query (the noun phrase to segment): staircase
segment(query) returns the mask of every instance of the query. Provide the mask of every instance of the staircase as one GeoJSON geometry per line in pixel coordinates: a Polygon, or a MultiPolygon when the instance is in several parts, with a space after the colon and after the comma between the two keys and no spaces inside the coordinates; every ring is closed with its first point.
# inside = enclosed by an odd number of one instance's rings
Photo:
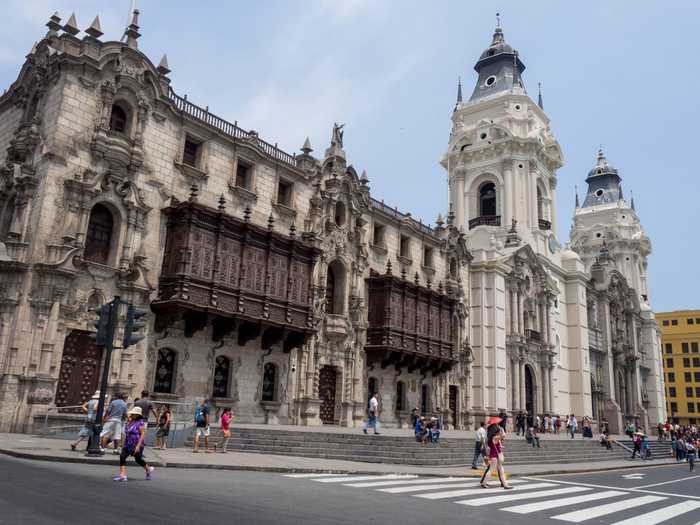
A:
{"type": "MultiPolygon", "coordinates": [[[[470,439],[441,439],[439,444],[420,445],[410,434],[404,437],[364,435],[360,433],[335,433],[254,428],[254,429],[239,428],[232,429],[232,436],[228,443],[228,450],[242,452],[377,463],[402,464],[424,466],[470,466],[475,443],[470,439]]],[[[595,440],[577,438],[573,440],[561,439],[549,439],[541,441],[542,448],[534,448],[522,438],[509,435],[504,448],[506,463],[510,465],[526,465],[548,463],[593,462],[624,459],[630,455],[623,447],[614,447],[609,452],[595,440]]],[[[211,428],[210,444],[219,443],[223,437],[220,430],[211,428]]],[[[184,444],[192,446],[191,436],[184,444]]]]}
{"type": "MultiPolygon", "coordinates": [[[[671,458],[672,456],[672,449],[670,440],[665,441],[649,440],[651,455],[650,459],[657,460],[671,458]]],[[[631,456],[634,447],[632,439],[620,439],[615,442],[620,446],[625,448],[628,456],[631,456]]]]}

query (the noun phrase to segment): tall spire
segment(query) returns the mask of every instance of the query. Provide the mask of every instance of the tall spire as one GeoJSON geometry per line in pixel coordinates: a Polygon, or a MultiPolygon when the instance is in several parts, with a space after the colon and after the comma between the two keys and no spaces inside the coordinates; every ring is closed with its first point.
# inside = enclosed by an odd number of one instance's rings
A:
{"type": "Polygon", "coordinates": [[[580,206],[579,202],[578,189],[576,185],[575,186],[575,208],[579,208],[580,206]]]}
{"type": "Polygon", "coordinates": [[[139,32],[139,20],[140,11],[135,6],[135,0],[132,0],[132,6],[127,27],[126,28],[122,40],[126,37],[126,42],[128,46],[134,49],[138,48],[137,40],[141,35],[139,32]]]}
{"type": "Polygon", "coordinates": [[[544,110],[543,104],[543,100],[541,86],[541,82],[538,82],[538,105],[540,108],[540,109],[544,110]]]}
{"type": "Polygon", "coordinates": [[[631,196],[631,201],[630,206],[631,204],[631,209],[634,211],[636,211],[635,203],[633,194],[634,193],[630,192],[631,196]]]}
{"type": "Polygon", "coordinates": [[[496,26],[492,40],[492,46],[504,43],[504,38],[503,31],[501,26],[500,13],[496,12],[496,26]]]}
{"type": "Polygon", "coordinates": [[[457,100],[457,104],[462,103],[463,99],[462,94],[462,90],[461,77],[459,77],[458,80],[457,100]]]}
{"type": "Polygon", "coordinates": [[[597,166],[603,168],[608,166],[607,160],[603,152],[602,147],[601,145],[600,147],[597,156],[597,166]]]}

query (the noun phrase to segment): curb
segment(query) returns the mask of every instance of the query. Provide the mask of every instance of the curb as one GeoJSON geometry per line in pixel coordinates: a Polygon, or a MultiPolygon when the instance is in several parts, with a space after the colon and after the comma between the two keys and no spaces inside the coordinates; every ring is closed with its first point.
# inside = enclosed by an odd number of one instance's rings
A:
{"type": "MultiPolygon", "coordinates": [[[[415,474],[427,477],[436,477],[449,476],[448,474],[378,471],[358,469],[331,469],[296,467],[279,467],[205,464],[198,463],[153,461],[151,465],[162,468],[200,469],[261,472],[284,473],[317,473],[371,475],[408,474],[415,474]]],[[[16,458],[50,462],[118,466],[118,459],[99,459],[82,456],[78,457],[66,457],[45,455],[0,448],[0,454],[16,458]]],[[[546,476],[568,474],[568,475],[656,467],[671,465],[676,463],[658,462],[654,463],[592,468],[581,470],[568,470],[564,468],[534,472],[511,474],[507,474],[510,477],[546,476]]],[[[466,472],[461,477],[471,477],[472,472],[466,472]]],[[[474,478],[478,478],[480,474],[475,474],[474,478]]]]}

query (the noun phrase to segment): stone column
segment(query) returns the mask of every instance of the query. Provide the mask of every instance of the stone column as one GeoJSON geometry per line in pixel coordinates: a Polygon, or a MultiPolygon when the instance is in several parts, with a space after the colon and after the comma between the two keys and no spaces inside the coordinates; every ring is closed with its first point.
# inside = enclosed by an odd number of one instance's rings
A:
{"type": "Polygon", "coordinates": [[[549,410],[552,411],[554,410],[554,404],[553,397],[554,399],[553,388],[553,382],[552,377],[553,365],[548,362],[547,365],[548,372],[549,392],[549,410]]]}
{"type": "Polygon", "coordinates": [[[500,215],[502,216],[502,220],[501,224],[505,226],[511,224],[514,211],[513,185],[512,166],[512,161],[505,161],[503,164],[503,174],[504,186],[502,192],[500,215]]]}
{"type": "Polygon", "coordinates": [[[517,293],[517,299],[518,321],[518,333],[522,335],[524,332],[524,309],[522,293],[519,290],[517,293]]]}
{"type": "Polygon", "coordinates": [[[513,376],[512,395],[513,403],[512,407],[513,411],[520,410],[521,406],[520,401],[520,370],[519,361],[517,357],[513,357],[512,360],[512,378],[513,376]]]}
{"type": "Polygon", "coordinates": [[[552,339],[551,320],[551,315],[552,301],[548,296],[545,300],[545,314],[546,336],[546,342],[550,347],[553,343],[552,339]]]}
{"type": "Polygon", "coordinates": [[[542,373],[543,397],[543,412],[547,414],[550,410],[550,396],[549,369],[546,363],[541,368],[542,373]]]}
{"type": "Polygon", "coordinates": [[[509,289],[509,312],[510,320],[509,318],[510,328],[510,333],[515,335],[517,327],[515,300],[516,302],[515,290],[509,289]]]}
{"type": "Polygon", "coordinates": [[[466,169],[457,169],[455,182],[456,190],[456,197],[453,202],[454,202],[457,225],[466,227],[466,223],[465,194],[465,185],[466,169]]]}
{"type": "Polygon", "coordinates": [[[520,358],[518,367],[519,369],[519,380],[520,386],[519,396],[520,398],[519,405],[523,410],[526,406],[525,399],[525,379],[524,362],[520,358]]]}

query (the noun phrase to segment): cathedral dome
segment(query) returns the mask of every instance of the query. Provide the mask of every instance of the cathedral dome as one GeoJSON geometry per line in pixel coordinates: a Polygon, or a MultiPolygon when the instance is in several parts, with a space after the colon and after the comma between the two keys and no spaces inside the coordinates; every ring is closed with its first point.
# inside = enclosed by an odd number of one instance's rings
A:
{"type": "Polygon", "coordinates": [[[510,45],[505,42],[503,31],[501,27],[497,27],[494,33],[492,43],[481,55],[479,61],[495,56],[502,53],[514,54],[515,50],[510,45]]]}
{"type": "Polygon", "coordinates": [[[580,256],[574,251],[567,246],[568,247],[564,249],[561,254],[562,261],[577,260],[581,260],[580,256]]]}
{"type": "Polygon", "coordinates": [[[588,185],[587,194],[583,204],[583,208],[604,204],[614,203],[623,200],[621,184],[621,178],[618,173],[617,169],[609,165],[601,148],[598,152],[596,165],[589,172],[586,181],[588,185]]]}

